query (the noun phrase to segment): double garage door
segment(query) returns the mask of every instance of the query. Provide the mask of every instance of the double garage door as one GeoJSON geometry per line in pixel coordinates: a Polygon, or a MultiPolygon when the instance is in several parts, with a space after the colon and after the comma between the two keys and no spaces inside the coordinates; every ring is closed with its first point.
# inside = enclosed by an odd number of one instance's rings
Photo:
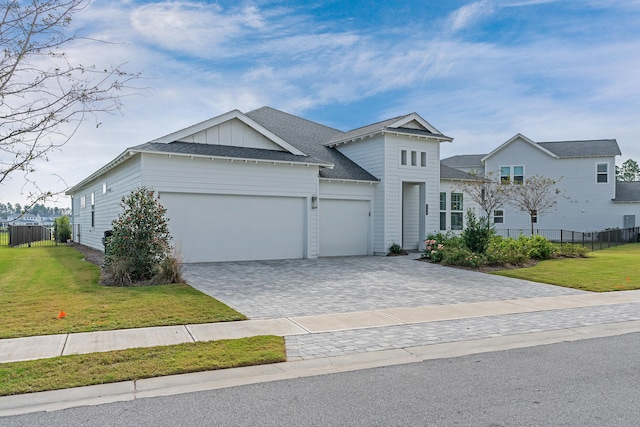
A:
{"type": "Polygon", "coordinates": [[[181,249],[185,262],[203,262],[304,258],[305,230],[305,199],[300,197],[279,197],[169,193],[161,193],[160,203],[166,208],[169,219],[169,228],[174,239],[173,243],[181,249]]]}
{"type": "MultiPolygon", "coordinates": [[[[174,246],[179,248],[186,262],[205,262],[304,258],[305,254],[306,237],[306,200],[301,197],[282,197],[172,193],[160,193],[160,203],[166,208],[174,246]]],[[[319,205],[319,256],[367,255],[369,246],[370,222],[368,201],[353,200],[321,199],[319,205]]]]}

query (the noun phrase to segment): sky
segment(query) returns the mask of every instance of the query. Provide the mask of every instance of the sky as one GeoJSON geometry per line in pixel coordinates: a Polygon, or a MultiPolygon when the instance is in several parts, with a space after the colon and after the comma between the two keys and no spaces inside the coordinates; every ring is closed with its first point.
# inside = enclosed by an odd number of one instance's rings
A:
{"type": "MultiPolygon", "coordinates": [[[[102,43],[82,39],[64,49],[71,61],[103,67],[123,64],[124,70],[143,73],[135,92],[123,98],[122,111],[89,118],[68,143],[49,156],[49,161],[36,163],[38,184],[55,192],[74,185],[129,148],[237,108],[244,113],[266,105],[345,131],[414,111],[455,141],[441,144],[441,156],[487,153],[520,132],[536,142],[548,141],[616,138],[622,152],[616,163],[631,158],[640,162],[640,0],[489,0],[471,1],[412,0],[204,1],[96,0],[74,16],[72,27],[80,36],[108,42],[102,43]]],[[[0,186],[0,202],[24,203],[28,190],[19,174],[0,186]]],[[[69,207],[69,197],[56,197],[47,205],[69,207]]]]}

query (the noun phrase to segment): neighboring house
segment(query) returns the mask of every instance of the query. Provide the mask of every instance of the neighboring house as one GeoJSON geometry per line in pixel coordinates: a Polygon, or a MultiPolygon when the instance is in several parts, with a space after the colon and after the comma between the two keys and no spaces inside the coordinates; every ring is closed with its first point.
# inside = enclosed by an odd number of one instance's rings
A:
{"type": "MultiPolygon", "coordinates": [[[[72,197],[72,219],[75,241],[102,250],[102,237],[121,210],[120,200],[135,188],[145,186],[156,191],[162,205],[166,208],[174,244],[182,253],[186,262],[303,258],[329,256],[385,254],[392,243],[399,243],[406,249],[423,248],[426,234],[440,228],[440,143],[452,141],[416,113],[401,116],[345,132],[267,107],[245,113],[235,110],[144,144],[130,148],[66,192],[72,197]]],[[[451,181],[464,176],[447,169],[451,181]]]]}
{"type": "MultiPolygon", "coordinates": [[[[623,183],[615,181],[615,157],[622,154],[615,139],[597,140],[544,142],[537,143],[518,133],[487,155],[460,155],[441,160],[442,165],[463,171],[481,174],[492,174],[498,179],[517,183],[535,175],[548,177],[559,181],[558,187],[564,192],[557,198],[557,209],[538,216],[535,229],[565,229],[577,231],[595,231],[610,228],[626,228],[635,227],[640,216],[640,182],[623,183]]],[[[492,222],[497,229],[530,229],[530,216],[507,205],[492,214],[492,222]]]]}

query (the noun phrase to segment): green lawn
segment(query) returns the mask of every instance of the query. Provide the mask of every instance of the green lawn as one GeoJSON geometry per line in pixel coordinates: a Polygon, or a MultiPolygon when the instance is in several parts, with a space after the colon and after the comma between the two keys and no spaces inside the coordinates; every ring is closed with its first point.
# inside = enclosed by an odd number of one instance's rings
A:
{"type": "Polygon", "coordinates": [[[15,248],[0,246],[0,338],[4,338],[153,326],[216,322],[246,319],[243,315],[214,299],[184,284],[121,288],[99,286],[99,267],[82,260],[82,254],[73,248],[64,246],[49,247],[15,248]],[[63,310],[66,314],[66,318],[58,319],[58,315],[63,310]]]}
{"type": "Polygon", "coordinates": [[[81,355],[64,356],[48,359],[0,364],[0,396],[124,381],[193,372],[280,362],[285,360],[284,338],[272,336],[262,336],[242,339],[192,343],[160,347],[142,348],[81,355]]]}
{"type": "Polygon", "coordinates": [[[589,253],[587,258],[554,259],[540,262],[535,267],[510,270],[495,271],[494,274],[556,285],[589,291],[600,292],[640,289],[640,243],[633,243],[589,253]]]}
{"type": "MultiPolygon", "coordinates": [[[[123,288],[105,287],[98,284],[99,267],[82,260],[83,255],[72,247],[12,248],[0,245],[0,338],[7,338],[49,334],[154,326],[241,320],[246,317],[222,303],[184,284],[123,288]],[[67,316],[59,320],[58,314],[63,310],[67,316]]],[[[233,367],[280,362],[286,360],[284,338],[272,336],[264,336],[230,340],[225,340],[133,349],[0,364],[0,395],[7,395],[66,388],[233,367]]]]}

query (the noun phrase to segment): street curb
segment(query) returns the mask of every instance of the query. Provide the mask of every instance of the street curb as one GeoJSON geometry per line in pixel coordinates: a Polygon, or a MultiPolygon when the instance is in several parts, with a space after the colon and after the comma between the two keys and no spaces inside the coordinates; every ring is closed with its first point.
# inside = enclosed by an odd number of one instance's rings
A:
{"type": "Polygon", "coordinates": [[[68,408],[134,400],[142,398],[165,396],[281,380],[331,374],[446,358],[582,340],[622,335],[640,332],[640,321],[630,321],[557,330],[430,345],[317,359],[301,360],[272,364],[177,375],[116,383],[19,395],[0,397],[0,417],[44,411],[50,412],[68,408]]]}

